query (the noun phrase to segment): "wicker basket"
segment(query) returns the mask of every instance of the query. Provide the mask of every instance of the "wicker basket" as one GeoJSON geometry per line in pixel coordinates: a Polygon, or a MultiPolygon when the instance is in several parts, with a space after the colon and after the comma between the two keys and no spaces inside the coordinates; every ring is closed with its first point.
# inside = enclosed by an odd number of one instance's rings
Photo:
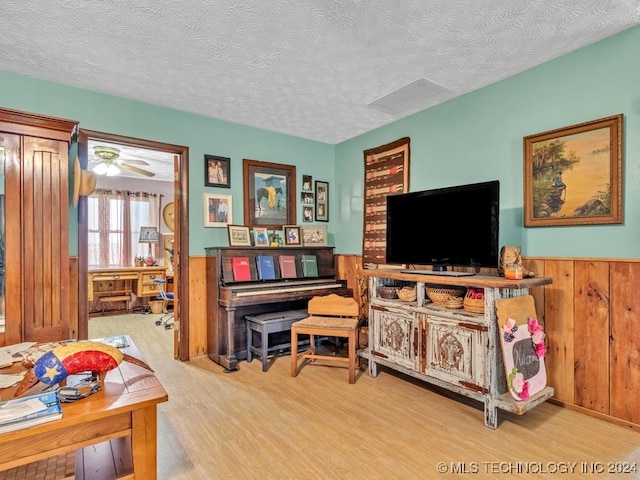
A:
{"type": "Polygon", "coordinates": [[[472,299],[466,296],[463,302],[463,308],[467,311],[474,313],[480,313],[478,314],[484,313],[484,299],[472,299]]]}
{"type": "Polygon", "coordinates": [[[466,292],[466,287],[440,287],[426,286],[425,288],[428,298],[434,303],[446,306],[451,305],[460,305],[455,307],[451,306],[448,308],[462,308],[463,298],[466,292]]]}
{"type": "Polygon", "coordinates": [[[483,289],[469,288],[464,298],[463,304],[463,308],[467,311],[480,314],[484,313],[484,293],[483,289]]]}
{"type": "Polygon", "coordinates": [[[397,299],[398,297],[397,293],[398,291],[398,287],[392,286],[386,286],[382,285],[377,287],[377,292],[379,297],[386,299],[397,299]]]}
{"type": "Polygon", "coordinates": [[[417,290],[416,286],[411,287],[405,286],[397,291],[397,295],[402,301],[407,302],[411,302],[417,300],[417,290]]]}

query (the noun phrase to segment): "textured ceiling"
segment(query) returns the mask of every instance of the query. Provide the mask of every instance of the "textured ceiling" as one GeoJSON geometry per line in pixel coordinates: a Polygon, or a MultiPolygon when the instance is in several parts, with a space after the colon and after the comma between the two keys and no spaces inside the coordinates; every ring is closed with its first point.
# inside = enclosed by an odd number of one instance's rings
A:
{"type": "Polygon", "coordinates": [[[638,0],[296,0],[110,0],[13,0],[3,3],[0,14],[0,69],[157,105],[332,144],[340,142],[455,97],[480,88],[639,24],[640,9],[638,0]]]}

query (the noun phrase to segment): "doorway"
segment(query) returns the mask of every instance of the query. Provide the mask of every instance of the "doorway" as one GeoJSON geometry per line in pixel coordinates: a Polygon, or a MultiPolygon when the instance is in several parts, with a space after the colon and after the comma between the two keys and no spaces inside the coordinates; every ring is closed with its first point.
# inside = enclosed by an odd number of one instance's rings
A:
{"type": "MultiPolygon", "coordinates": [[[[174,315],[177,328],[176,340],[174,344],[174,358],[185,361],[189,359],[188,290],[188,157],[188,147],[181,146],[88,130],[80,129],[78,136],[78,154],[82,168],[86,170],[94,166],[90,160],[89,145],[98,142],[128,149],[132,148],[138,153],[146,151],[150,154],[147,160],[123,158],[122,162],[128,166],[117,164],[120,170],[132,171],[134,175],[150,176],[155,175],[155,170],[160,171],[163,167],[158,164],[154,165],[155,158],[159,158],[158,153],[171,156],[173,163],[173,189],[174,241],[173,245],[174,275],[174,315]]],[[[78,205],[78,299],[88,299],[88,234],[89,230],[87,197],[80,197],[78,205]]],[[[79,301],[78,306],[78,339],[88,339],[89,306],[87,301],[79,301]]]]}

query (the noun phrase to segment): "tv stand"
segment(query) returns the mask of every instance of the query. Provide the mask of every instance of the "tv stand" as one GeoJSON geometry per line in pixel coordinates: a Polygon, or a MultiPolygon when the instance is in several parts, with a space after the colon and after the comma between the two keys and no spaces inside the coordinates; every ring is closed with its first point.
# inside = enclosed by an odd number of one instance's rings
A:
{"type": "MultiPolygon", "coordinates": [[[[380,366],[386,367],[483,403],[485,426],[495,429],[498,424],[497,409],[521,415],[550,398],[555,392],[549,385],[525,401],[516,401],[508,390],[499,337],[500,333],[495,308],[495,300],[528,294],[530,288],[552,284],[552,279],[545,277],[511,280],[495,275],[478,274],[464,277],[438,276],[426,276],[413,269],[406,273],[397,269],[358,270],[358,275],[367,278],[369,297],[369,340],[367,348],[357,353],[368,360],[370,376],[376,377],[380,366]],[[482,289],[484,293],[484,313],[477,313],[461,309],[451,309],[429,302],[425,290],[426,285],[442,287],[451,286],[482,289]],[[417,300],[410,302],[383,298],[377,294],[377,287],[388,284],[389,280],[416,285],[417,300]]],[[[439,274],[448,272],[433,272],[439,274]]]]}
{"type": "Polygon", "coordinates": [[[415,274],[436,276],[457,277],[473,276],[477,274],[474,272],[451,271],[445,270],[412,270],[409,269],[405,270],[401,270],[402,273],[415,274]]]}

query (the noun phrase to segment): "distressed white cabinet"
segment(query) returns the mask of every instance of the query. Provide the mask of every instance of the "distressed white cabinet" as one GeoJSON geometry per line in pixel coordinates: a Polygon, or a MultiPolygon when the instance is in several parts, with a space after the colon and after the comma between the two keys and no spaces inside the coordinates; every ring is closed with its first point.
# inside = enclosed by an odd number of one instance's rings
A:
{"type": "Polygon", "coordinates": [[[368,277],[369,299],[369,340],[367,348],[358,354],[368,359],[369,375],[377,377],[379,365],[390,368],[484,403],[484,424],[491,428],[497,428],[497,410],[501,409],[518,414],[522,414],[551,397],[554,392],[550,386],[525,401],[517,401],[508,393],[499,340],[499,332],[495,309],[495,300],[527,294],[530,288],[550,284],[552,279],[545,277],[517,280],[508,280],[494,275],[477,275],[461,277],[422,275],[418,273],[405,273],[395,269],[359,270],[358,274],[368,277]],[[458,286],[484,289],[484,313],[479,314],[460,309],[450,309],[430,302],[425,295],[425,285],[458,286]],[[391,280],[417,286],[417,300],[412,302],[404,302],[398,299],[386,299],[377,295],[377,287],[391,280]]]}

